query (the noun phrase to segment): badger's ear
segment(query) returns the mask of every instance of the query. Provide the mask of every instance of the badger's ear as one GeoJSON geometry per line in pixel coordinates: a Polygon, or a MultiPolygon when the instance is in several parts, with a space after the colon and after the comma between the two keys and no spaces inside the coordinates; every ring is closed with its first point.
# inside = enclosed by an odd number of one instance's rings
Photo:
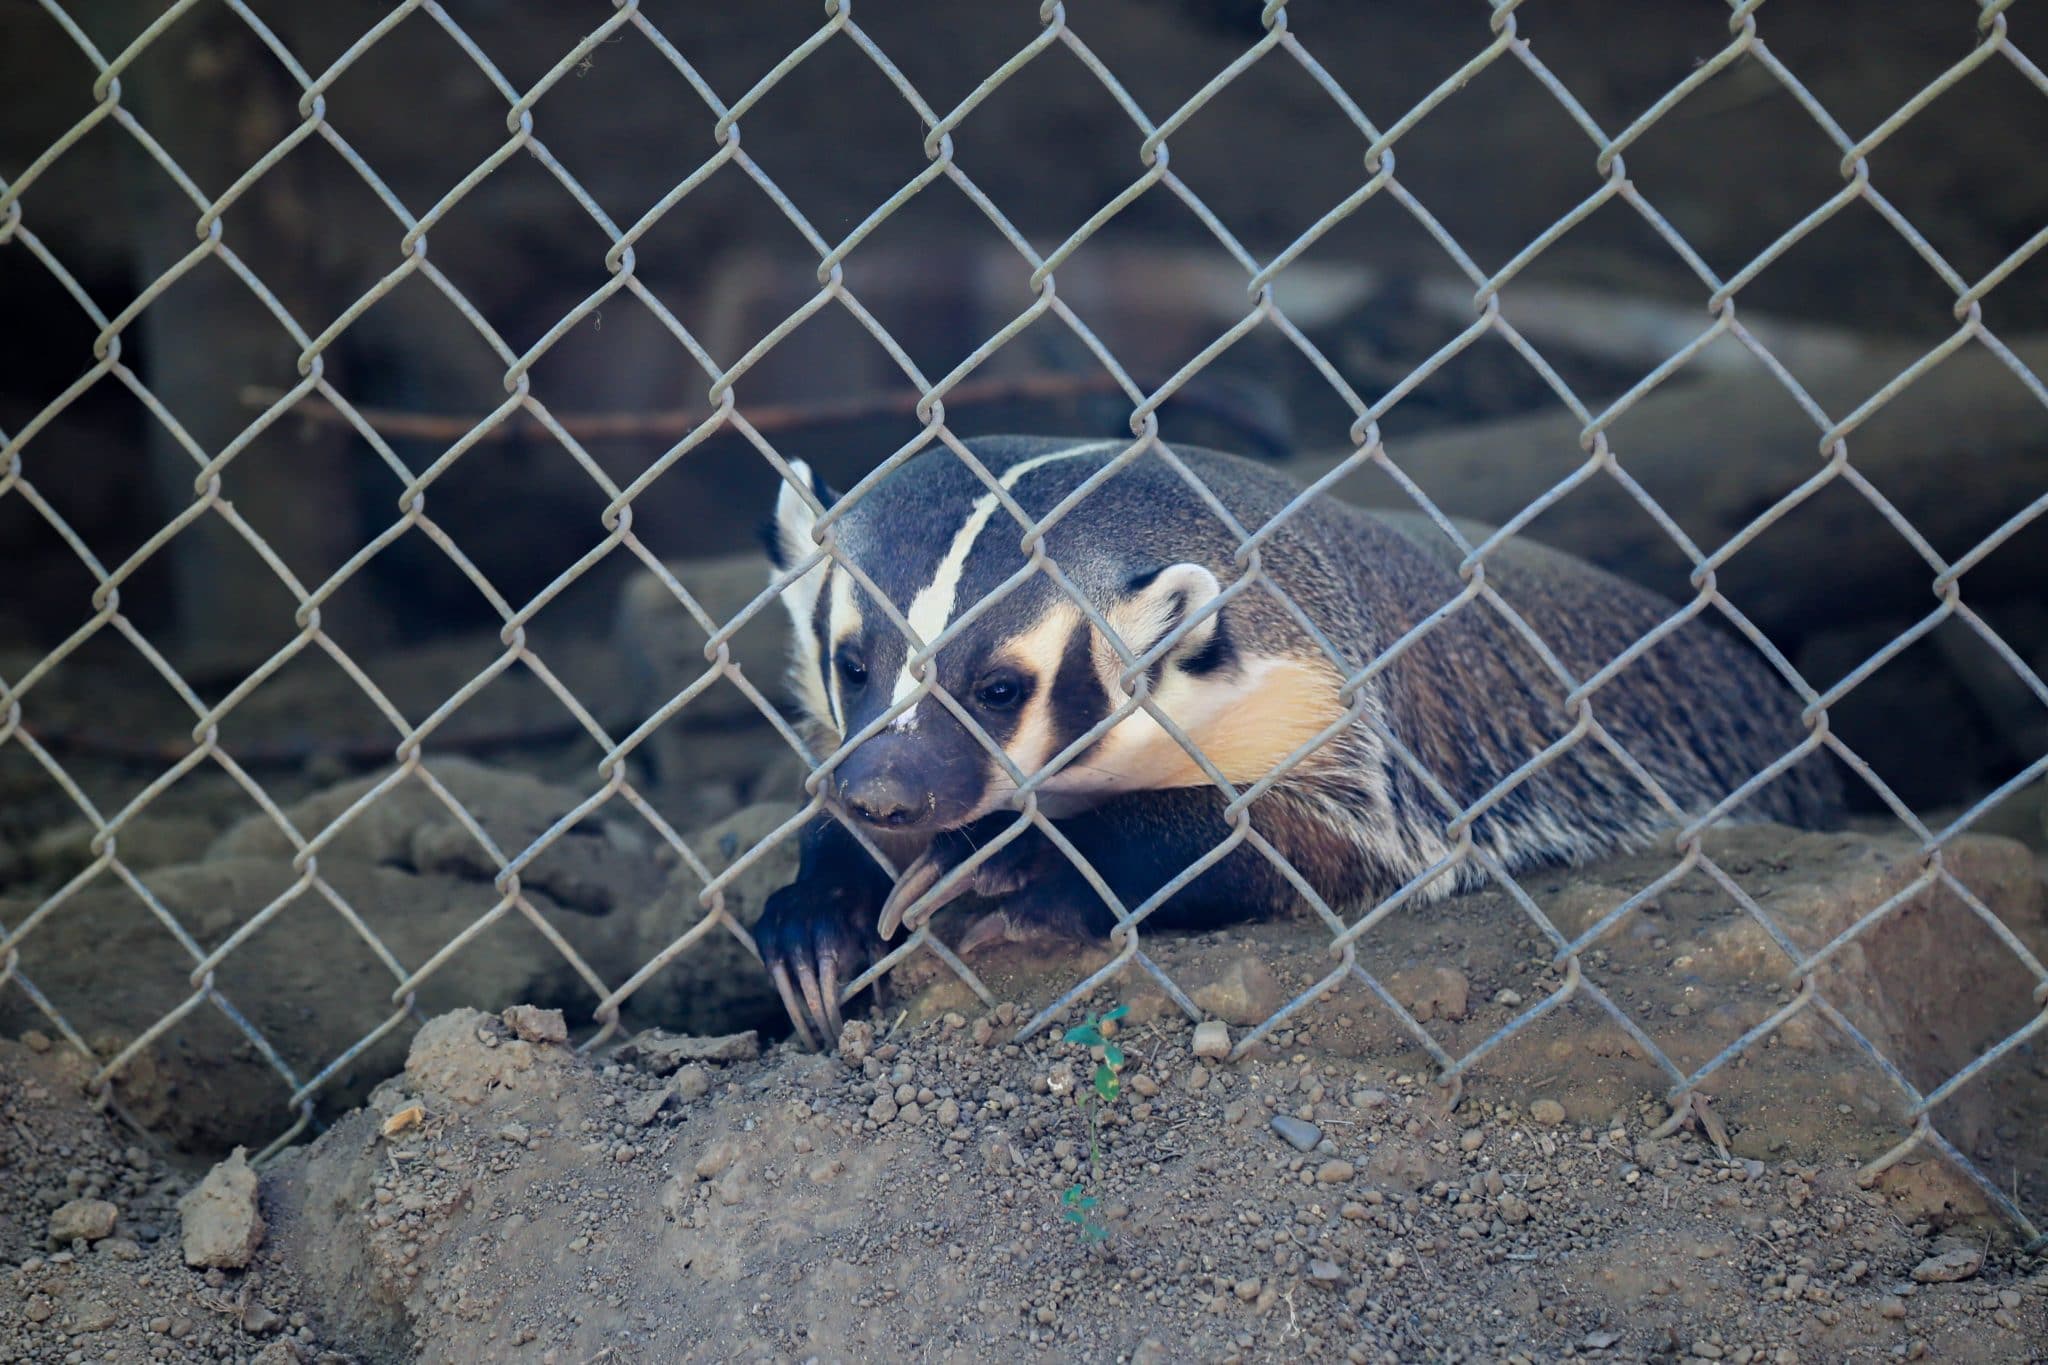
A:
{"type": "MultiPolygon", "coordinates": [[[[1133,655],[1140,658],[1216,598],[1222,589],[1217,578],[1207,567],[1191,562],[1181,562],[1137,577],[1130,583],[1128,593],[1106,616],[1133,655]]],[[[1187,630],[1160,662],[1178,662],[1184,667],[1208,658],[1222,641],[1221,612],[1212,612],[1187,630]]]]}
{"type": "MultiPolygon", "coordinates": [[[[778,489],[772,520],[764,527],[762,536],[770,559],[778,573],[809,555],[817,547],[810,536],[818,515],[807,498],[786,478],[778,489]]],[[[788,467],[821,507],[829,508],[838,500],[838,494],[827,487],[804,460],[791,460],[788,467]]]]}

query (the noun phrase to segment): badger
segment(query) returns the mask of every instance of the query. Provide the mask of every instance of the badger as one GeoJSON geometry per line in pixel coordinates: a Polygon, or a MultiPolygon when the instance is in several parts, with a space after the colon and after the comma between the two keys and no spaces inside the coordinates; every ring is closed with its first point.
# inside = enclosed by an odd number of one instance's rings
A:
{"type": "MultiPolygon", "coordinates": [[[[825,811],[802,831],[796,880],[769,897],[752,934],[802,1040],[838,1037],[842,990],[902,927],[914,929],[951,896],[969,892],[999,907],[967,928],[955,951],[1044,937],[1102,938],[1117,916],[1078,865],[1034,825],[933,896],[948,874],[1018,823],[1019,778],[1032,782],[1040,811],[1129,913],[1231,839],[1233,797],[1297,758],[1246,807],[1252,832],[1150,911],[1146,923],[1193,930],[1284,912],[1304,900],[1294,879],[1256,844],[1263,840],[1329,907],[1367,905],[1438,870],[1414,895],[1428,902],[1480,885],[1489,859],[1509,874],[1639,848],[1682,818],[1826,825],[1836,813],[1840,780],[1821,750],[1799,756],[1728,812],[1715,809],[1755,774],[1793,756],[1808,736],[1794,691],[1745,640],[1632,583],[1536,543],[1510,537],[1484,558],[1484,579],[1520,621],[1466,590],[1462,548],[1427,514],[1364,509],[1303,490],[1273,469],[1218,451],[1153,447],[1112,470],[1130,443],[1003,435],[964,442],[984,473],[941,446],[899,464],[847,507],[799,460],[764,532],[777,583],[808,563],[779,593],[792,621],[792,691],[820,754],[862,737],[820,783],[825,811]],[[1602,680],[1583,702],[1593,726],[1561,746],[1583,720],[1566,701],[1649,632],[1677,626],[1602,680]],[[1485,799],[1462,831],[1474,855],[1451,861],[1454,819],[1485,799]],[[1055,510],[1034,564],[1018,512],[1034,524],[1055,510]],[[897,618],[939,651],[919,668],[897,618]],[[903,870],[893,880],[868,847],[903,870]],[[1129,703],[1141,675],[1147,706],[1129,703]],[[835,553],[812,562],[826,534],[835,553]]],[[[1490,532],[1460,525],[1474,545],[1490,532]]]]}

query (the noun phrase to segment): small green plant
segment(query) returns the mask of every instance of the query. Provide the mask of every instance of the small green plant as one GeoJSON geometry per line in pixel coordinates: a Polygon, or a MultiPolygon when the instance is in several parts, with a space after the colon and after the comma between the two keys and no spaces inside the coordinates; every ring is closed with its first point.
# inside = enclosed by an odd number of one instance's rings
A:
{"type": "Polygon", "coordinates": [[[1122,1091],[1120,1072],[1126,1060],[1122,1048],[1111,1039],[1118,1021],[1130,1012],[1128,1005],[1119,1005],[1099,1016],[1091,1015],[1065,1033],[1065,1041],[1101,1052],[1088,1089],[1078,1099],[1088,1133],[1087,1179],[1074,1182],[1062,1195],[1063,1220],[1075,1225],[1084,1243],[1099,1243],[1107,1238],[1108,1229],[1093,1216],[1099,1201],[1087,1188],[1099,1178],[1100,1145],[1097,1113],[1100,1106],[1113,1103],[1122,1091]]]}

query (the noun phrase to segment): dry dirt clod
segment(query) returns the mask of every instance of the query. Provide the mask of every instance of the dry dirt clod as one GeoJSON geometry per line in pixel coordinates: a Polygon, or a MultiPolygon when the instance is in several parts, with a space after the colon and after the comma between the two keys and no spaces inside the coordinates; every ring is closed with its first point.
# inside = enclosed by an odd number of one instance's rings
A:
{"type": "Polygon", "coordinates": [[[228,1159],[216,1165],[199,1185],[179,1202],[184,1263],[195,1268],[245,1268],[265,1237],[266,1226],[258,1204],[258,1177],[247,1163],[245,1150],[237,1147],[228,1159]]]}
{"type": "Polygon", "coordinates": [[[119,1217],[119,1210],[113,1203],[99,1199],[74,1199],[58,1207],[51,1216],[48,1234],[51,1243],[62,1248],[79,1239],[96,1243],[111,1234],[119,1217]]]}
{"type": "Polygon", "coordinates": [[[566,1045],[569,1037],[566,1022],[560,1010],[539,1008],[529,1005],[517,1005],[505,1009],[501,1016],[505,1024],[519,1038],[534,1043],[566,1045]]]}
{"type": "Polygon", "coordinates": [[[1193,1055],[1199,1058],[1214,1059],[1223,1059],[1228,1057],[1231,1047],[1228,1025],[1219,1020],[1208,1020],[1195,1025],[1192,1047],[1193,1055]]]}

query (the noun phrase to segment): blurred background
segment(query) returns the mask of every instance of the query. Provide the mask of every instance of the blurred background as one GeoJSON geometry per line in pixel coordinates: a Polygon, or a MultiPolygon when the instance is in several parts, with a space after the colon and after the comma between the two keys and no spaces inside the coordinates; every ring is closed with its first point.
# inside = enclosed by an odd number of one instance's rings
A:
{"type": "MultiPolygon", "coordinates": [[[[17,743],[0,744],[0,888],[23,915],[101,855],[80,794],[107,817],[145,799],[119,841],[133,867],[181,866],[277,804],[327,797],[390,764],[404,725],[436,717],[428,753],[502,765],[587,795],[600,756],[704,670],[702,624],[635,575],[664,560],[722,621],[766,584],[749,552],[779,477],[756,443],[728,426],[694,442],[631,499],[632,548],[606,545],[605,508],[713,415],[712,378],[819,299],[819,259],[928,168],[924,123],[871,53],[841,32],[805,51],[828,17],[816,0],[639,4],[671,51],[629,23],[580,56],[532,106],[532,141],[510,146],[506,110],[616,12],[609,4],[444,0],[439,11],[354,0],[190,5],[123,66],[115,109],[77,37],[111,59],[166,10],[134,0],[41,5],[0,1],[0,181],[25,187],[0,243],[0,615],[0,679],[28,680],[17,743]],[[323,88],[326,133],[300,115],[304,87],[262,32],[316,77],[398,15],[323,88]],[[274,415],[302,353],[279,313],[315,338],[327,386],[274,415]],[[234,697],[218,736],[236,764],[191,763],[195,712],[234,697]],[[308,644],[281,567],[309,592],[358,560],[319,607],[325,641],[308,644]],[[615,237],[702,173],[635,241],[630,289],[606,267],[615,237]],[[557,428],[505,405],[509,359],[539,353],[523,373],[557,428]],[[727,107],[756,90],[722,165],[715,113],[672,53],[727,107]],[[545,670],[506,660],[505,616],[536,602],[527,639],[545,670]],[[218,506],[194,512],[194,476],[230,448],[218,506]],[[407,270],[400,210],[432,220],[424,262],[407,270]],[[199,250],[200,206],[234,189],[215,251],[199,250]],[[97,364],[91,302],[118,333],[118,369],[97,364]],[[97,603],[90,559],[121,576],[117,617],[97,603]],[[416,524],[401,524],[400,493],[431,470],[416,524]]],[[[1165,402],[1163,436],[1242,451],[1311,477],[1351,451],[1358,413],[1309,352],[1377,414],[1386,455],[1448,513],[1501,523],[1584,464],[1579,432],[1710,327],[1709,282],[1741,278],[1737,315],[1774,361],[1722,334],[1614,417],[1604,434],[1635,488],[1599,472],[1551,504],[1526,530],[1684,600],[1696,558],[1742,540],[1715,582],[1817,690],[1874,666],[1832,709],[1833,725],[1906,809],[1937,823],[2011,784],[1978,826],[2039,832],[2048,709],[2013,661],[2047,671],[2048,453],[2048,273],[2045,91],[2003,55],[1979,63],[1869,152],[1865,194],[1816,114],[1755,54],[1732,60],[1633,139],[1612,182],[1585,127],[1525,63],[1506,52],[1435,103],[1392,147],[1393,176],[1277,277],[1274,301],[1306,347],[1271,320],[1247,331],[1165,402]],[[1973,333],[1856,425],[1831,479],[1820,436],[1957,335],[1963,294],[1973,333]],[[1473,332],[1476,287],[1562,225],[1500,293],[1501,329],[1473,332]],[[1959,598],[1987,629],[1937,612],[1937,574],[1960,562],[1959,598]]],[[[952,430],[1127,434],[1132,408],[1090,338],[1147,394],[1252,314],[1240,250],[1267,263],[1368,183],[1367,134],[1293,51],[1275,46],[1171,131],[1170,172],[1096,230],[1056,271],[1058,299],[1086,329],[1043,315],[978,367],[946,405],[952,430]]],[[[732,401],[765,441],[845,487],[921,432],[906,360],[935,382],[1032,306],[1031,265],[975,198],[941,175],[867,233],[842,264],[855,309],[829,297],[736,378],[732,401]]],[[[953,162],[1042,259],[1141,179],[1143,135],[1115,93],[1066,44],[1054,42],[988,94],[952,134],[953,162]]],[[[1767,51],[1856,140],[1975,50],[1975,7],[1847,1],[1765,8],[1767,51]]],[[[1591,121],[1613,136],[1729,46],[1727,5],[1540,0],[1515,10],[1516,35],[1591,121]]],[[[1292,38],[1382,133],[1497,42],[1484,4],[1300,2],[1285,9],[1292,38]]],[[[1080,0],[1065,20],[1155,126],[1265,37],[1259,5],[1228,0],[1080,0]]],[[[722,681],[649,738],[651,807],[687,835],[794,787],[803,769],[750,700],[722,681]]],[[[936,112],[949,111],[1042,33],[1037,5],[861,0],[859,29],[936,112]]],[[[593,873],[543,874],[558,844],[527,878],[573,918],[631,899],[593,873]]],[[[391,829],[364,856],[420,874],[463,862],[391,829]]],[[[162,902],[266,906],[281,893],[195,882],[162,902]]],[[[746,633],[747,675],[776,697],[775,621],[746,633]]],[[[1345,481],[1344,496],[1396,505],[1409,494],[1375,467],[1345,481]]],[[[2042,14],[2020,5],[2003,17],[2021,48],[2048,49],[2042,14]]],[[[535,836],[563,812],[540,799],[505,816],[535,836]]],[[[119,913],[160,936],[166,915],[128,899],[119,913]]],[[[175,970],[150,1008],[194,989],[175,970]]]]}

